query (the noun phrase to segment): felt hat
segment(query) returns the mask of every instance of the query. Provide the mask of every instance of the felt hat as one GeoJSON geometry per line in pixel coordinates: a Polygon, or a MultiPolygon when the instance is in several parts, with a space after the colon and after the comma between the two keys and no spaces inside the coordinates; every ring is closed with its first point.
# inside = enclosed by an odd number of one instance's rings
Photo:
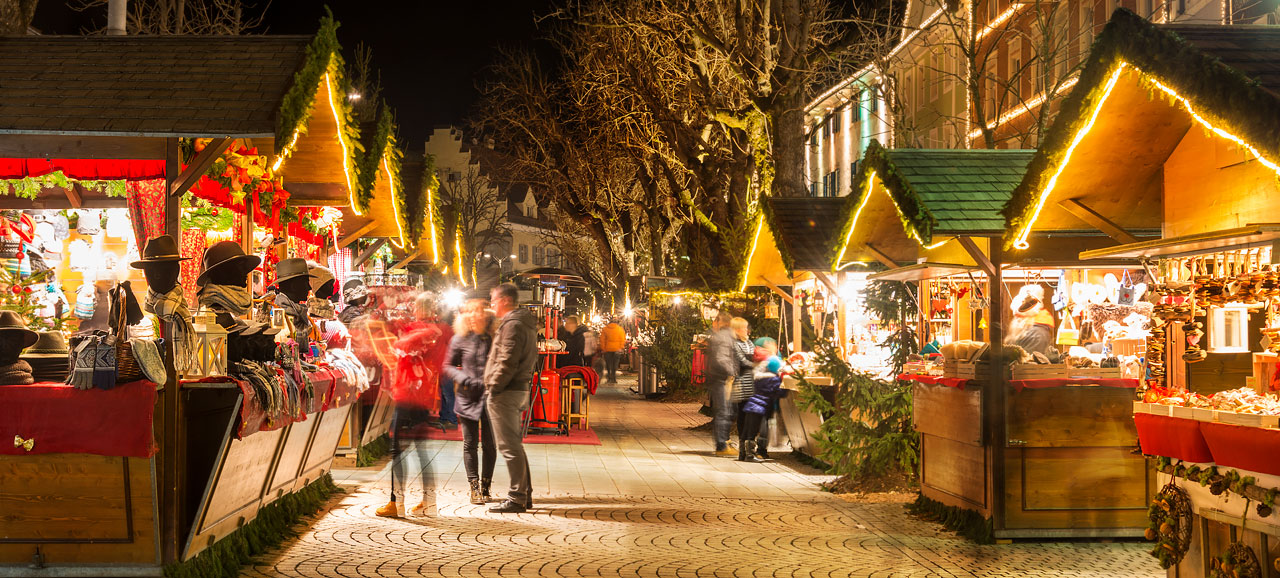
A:
{"type": "Polygon", "coordinates": [[[320,289],[324,288],[329,283],[335,281],[335,277],[329,269],[323,266],[313,263],[308,263],[308,272],[311,276],[310,284],[312,294],[318,293],[320,289]]]}
{"type": "Polygon", "coordinates": [[[33,345],[38,339],[38,335],[32,330],[28,329],[24,321],[16,312],[9,310],[0,311],[0,332],[16,332],[23,335],[23,347],[24,349],[33,345]]]}
{"type": "Polygon", "coordinates": [[[307,264],[305,260],[301,258],[291,258],[281,260],[276,267],[276,271],[277,275],[276,280],[277,285],[286,280],[304,276],[312,277],[313,275],[309,272],[307,264]]]}
{"type": "Polygon", "coordinates": [[[246,255],[238,242],[230,241],[223,241],[213,245],[206,250],[204,256],[204,270],[197,279],[197,285],[201,286],[206,285],[211,272],[228,270],[235,271],[241,271],[240,275],[246,276],[261,263],[261,258],[255,255],[246,255]]]}
{"type": "Polygon", "coordinates": [[[166,234],[147,240],[144,250],[142,260],[131,262],[130,267],[137,269],[154,264],[174,263],[190,259],[180,256],[178,245],[172,236],[166,234]]]}
{"type": "Polygon", "coordinates": [[[37,340],[22,353],[21,357],[25,359],[40,358],[56,358],[66,360],[71,353],[61,332],[55,331],[43,331],[37,333],[37,340]]]}

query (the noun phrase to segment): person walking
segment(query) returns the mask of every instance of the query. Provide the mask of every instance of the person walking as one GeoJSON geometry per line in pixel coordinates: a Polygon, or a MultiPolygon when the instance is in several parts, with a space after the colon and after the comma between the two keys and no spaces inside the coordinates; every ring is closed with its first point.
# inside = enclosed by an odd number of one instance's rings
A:
{"type": "Polygon", "coordinates": [[[584,355],[586,327],[581,324],[578,315],[568,315],[565,320],[559,339],[566,343],[565,354],[557,356],[557,367],[582,366],[586,364],[584,355]]]}
{"type": "Polygon", "coordinates": [[[712,333],[707,349],[704,382],[709,394],[713,417],[712,434],[716,455],[733,455],[733,450],[728,447],[729,436],[736,416],[729,398],[733,383],[737,375],[738,366],[733,352],[734,338],[730,325],[733,316],[727,312],[720,312],[712,324],[712,333]]]}
{"type": "Polygon", "coordinates": [[[603,328],[601,348],[604,353],[608,375],[607,384],[617,384],[617,370],[622,352],[626,345],[626,332],[618,322],[616,317],[610,323],[603,328]]]}
{"type": "Polygon", "coordinates": [[[519,289],[511,283],[503,283],[491,291],[491,302],[499,323],[484,371],[484,384],[489,397],[486,403],[486,408],[494,429],[497,446],[506,463],[510,479],[510,487],[507,500],[489,510],[496,513],[521,513],[532,507],[530,470],[522,439],[523,434],[521,413],[529,407],[533,373],[537,358],[537,321],[527,308],[518,307],[519,289]]]}
{"type": "Polygon", "coordinates": [[[771,355],[753,375],[753,394],[742,405],[742,420],[739,424],[739,452],[738,461],[749,462],[757,462],[756,438],[769,409],[777,399],[785,396],[786,390],[782,389],[780,373],[782,366],[782,360],[775,355],[771,355]]]}
{"type": "MultiPolygon", "coordinates": [[[[755,367],[755,344],[749,340],[749,324],[746,319],[739,317],[733,317],[730,322],[734,339],[731,350],[733,355],[735,372],[729,399],[733,414],[736,418],[738,431],[742,433],[744,426],[744,416],[742,410],[743,405],[754,393],[754,380],[753,371],[755,367]]],[[[741,453],[742,446],[738,448],[741,453]]]]}
{"type": "Polygon", "coordinates": [[[492,424],[485,406],[488,397],[484,383],[484,371],[491,349],[495,320],[493,313],[487,310],[487,302],[481,299],[473,299],[466,303],[455,321],[455,333],[446,356],[444,374],[452,379],[455,389],[454,411],[463,431],[463,461],[470,487],[470,500],[472,504],[486,504],[490,499],[491,484],[497,455],[492,424]],[[482,449],[482,460],[478,455],[482,449]]]}
{"type": "Polygon", "coordinates": [[[430,421],[431,412],[439,407],[439,375],[453,330],[437,321],[438,310],[434,294],[426,291],[416,298],[413,305],[414,320],[401,326],[394,348],[398,360],[392,386],[392,396],[396,403],[391,425],[392,449],[391,495],[389,503],[376,510],[376,515],[384,517],[405,517],[408,475],[406,464],[408,446],[415,446],[423,492],[423,500],[411,510],[414,515],[424,515],[429,509],[428,498],[432,495],[428,453],[423,445],[415,443],[407,437],[416,426],[430,421]]]}

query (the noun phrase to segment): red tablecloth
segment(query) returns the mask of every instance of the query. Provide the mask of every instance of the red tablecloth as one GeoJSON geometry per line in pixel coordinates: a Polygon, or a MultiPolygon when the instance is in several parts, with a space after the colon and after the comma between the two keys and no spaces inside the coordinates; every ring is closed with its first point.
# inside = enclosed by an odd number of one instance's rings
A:
{"type": "Polygon", "coordinates": [[[153,414],[157,396],[156,385],[146,380],[119,385],[111,390],[78,390],[62,383],[45,383],[0,386],[0,455],[21,455],[55,453],[81,453],[108,456],[145,458],[154,455],[157,447],[153,438],[153,414]],[[30,451],[14,446],[14,436],[34,441],[30,451]]]}
{"type": "Polygon", "coordinates": [[[334,370],[324,369],[306,376],[311,379],[316,396],[324,401],[319,407],[322,412],[347,405],[354,401],[360,395],[356,390],[356,385],[349,382],[341,372],[334,370]]]}
{"type": "Polygon", "coordinates": [[[964,389],[972,380],[965,378],[956,378],[930,375],[910,374],[901,374],[896,377],[904,381],[913,381],[930,385],[940,385],[960,389],[964,389]]]}
{"type": "Polygon", "coordinates": [[[1089,378],[1062,378],[1060,379],[1043,379],[1013,380],[1009,381],[1010,386],[1017,391],[1024,389],[1035,389],[1061,387],[1070,385],[1077,386],[1096,386],[1135,389],[1139,384],[1139,379],[1111,379],[1089,378]]]}
{"type": "Polygon", "coordinates": [[[1203,438],[1212,454],[1214,460],[1218,465],[1274,475],[1280,475],[1280,430],[1257,428],[1213,422],[1198,422],[1203,438]]]}
{"type": "Polygon", "coordinates": [[[1216,454],[1211,451],[1202,432],[1202,421],[1143,413],[1138,413],[1133,416],[1138,431],[1140,445],[1143,453],[1148,455],[1163,456],[1194,462],[1215,462],[1216,454]]]}

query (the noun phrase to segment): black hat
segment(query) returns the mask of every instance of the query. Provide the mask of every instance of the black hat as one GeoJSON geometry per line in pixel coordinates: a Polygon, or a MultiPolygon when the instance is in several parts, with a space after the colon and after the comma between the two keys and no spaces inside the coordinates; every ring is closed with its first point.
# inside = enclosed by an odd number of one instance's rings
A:
{"type": "Polygon", "coordinates": [[[178,245],[172,236],[164,235],[147,240],[145,247],[142,260],[131,263],[131,267],[139,269],[151,264],[172,263],[189,260],[180,256],[178,245]]]}
{"type": "Polygon", "coordinates": [[[70,351],[61,332],[55,331],[43,331],[37,333],[37,339],[34,344],[27,348],[21,355],[22,359],[45,358],[56,358],[65,360],[69,356],[70,351]]]}
{"type": "Polygon", "coordinates": [[[307,263],[303,258],[290,258],[281,260],[276,266],[276,274],[277,272],[276,285],[286,280],[303,276],[311,277],[307,263]]]}
{"type": "Polygon", "coordinates": [[[28,329],[24,321],[16,312],[9,310],[0,311],[0,332],[18,332],[22,334],[24,338],[22,346],[24,349],[33,345],[38,339],[37,333],[28,329]]]}
{"type": "Polygon", "coordinates": [[[232,270],[242,271],[241,275],[246,276],[261,263],[261,258],[255,255],[246,255],[238,242],[230,241],[222,241],[208,248],[204,255],[204,270],[197,279],[197,285],[202,286],[207,283],[209,274],[213,271],[232,270]]]}

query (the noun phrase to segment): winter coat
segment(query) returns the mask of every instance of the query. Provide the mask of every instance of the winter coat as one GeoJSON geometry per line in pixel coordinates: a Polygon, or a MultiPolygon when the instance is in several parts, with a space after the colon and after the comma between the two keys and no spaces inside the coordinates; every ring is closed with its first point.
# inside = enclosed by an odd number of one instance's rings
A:
{"type": "Polygon", "coordinates": [[[391,394],[397,405],[438,411],[440,399],[439,384],[440,371],[452,332],[449,326],[441,323],[414,321],[401,325],[395,347],[397,358],[395,376],[391,394]]]}
{"type": "Polygon", "coordinates": [[[580,366],[585,365],[584,349],[587,330],[585,326],[579,325],[575,331],[571,332],[564,330],[560,331],[558,338],[566,343],[565,354],[557,356],[557,367],[580,366]]]}
{"type": "Polygon", "coordinates": [[[709,385],[722,385],[729,377],[738,374],[738,367],[733,350],[735,340],[731,330],[726,328],[713,333],[708,343],[706,365],[704,371],[705,383],[709,385]]]}
{"type": "Polygon", "coordinates": [[[742,408],[745,412],[764,415],[775,400],[786,396],[788,390],[782,389],[782,379],[776,374],[765,372],[756,372],[754,376],[754,394],[744,403],[742,408]]]}
{"type": "Polygon", "coordinates": [[[602,339],[601,348],[604,353],[623,351],[626,345],[626,333],[622,326],[617,323],[610,323],[602,329],[602,339]]]}
{"type": "Polygon", "coordinates": [[[484,385],[491,396],[509,391],[529,391],[532,383],[533,372],[538,358],[537,343],[537,320],[527,308],[518,307],[501,318],[493,343],[492,349],[484,370],[484,385]]]}
{"type": "Polygon", "coordinates": [[[735,340],[732,349],[736,365],[736,375],[730,397],[731,402],[743,403],[754,394],[754,384],[753,371],[755,366],[754,359],[754,352],[755,348],[752,342],[744,340],[735,340]]]}
{"type": "Polygon", "coordinates": [[[489,334],[475,333],[455,335],[451,341],[445,361],[443,371],[455,383],[455,395],[454,410],[457,415],[472,421],[480,421],[485,409],[487,397],[483,379],[484,371],[491,349],[492,338],[489,334]]]}

